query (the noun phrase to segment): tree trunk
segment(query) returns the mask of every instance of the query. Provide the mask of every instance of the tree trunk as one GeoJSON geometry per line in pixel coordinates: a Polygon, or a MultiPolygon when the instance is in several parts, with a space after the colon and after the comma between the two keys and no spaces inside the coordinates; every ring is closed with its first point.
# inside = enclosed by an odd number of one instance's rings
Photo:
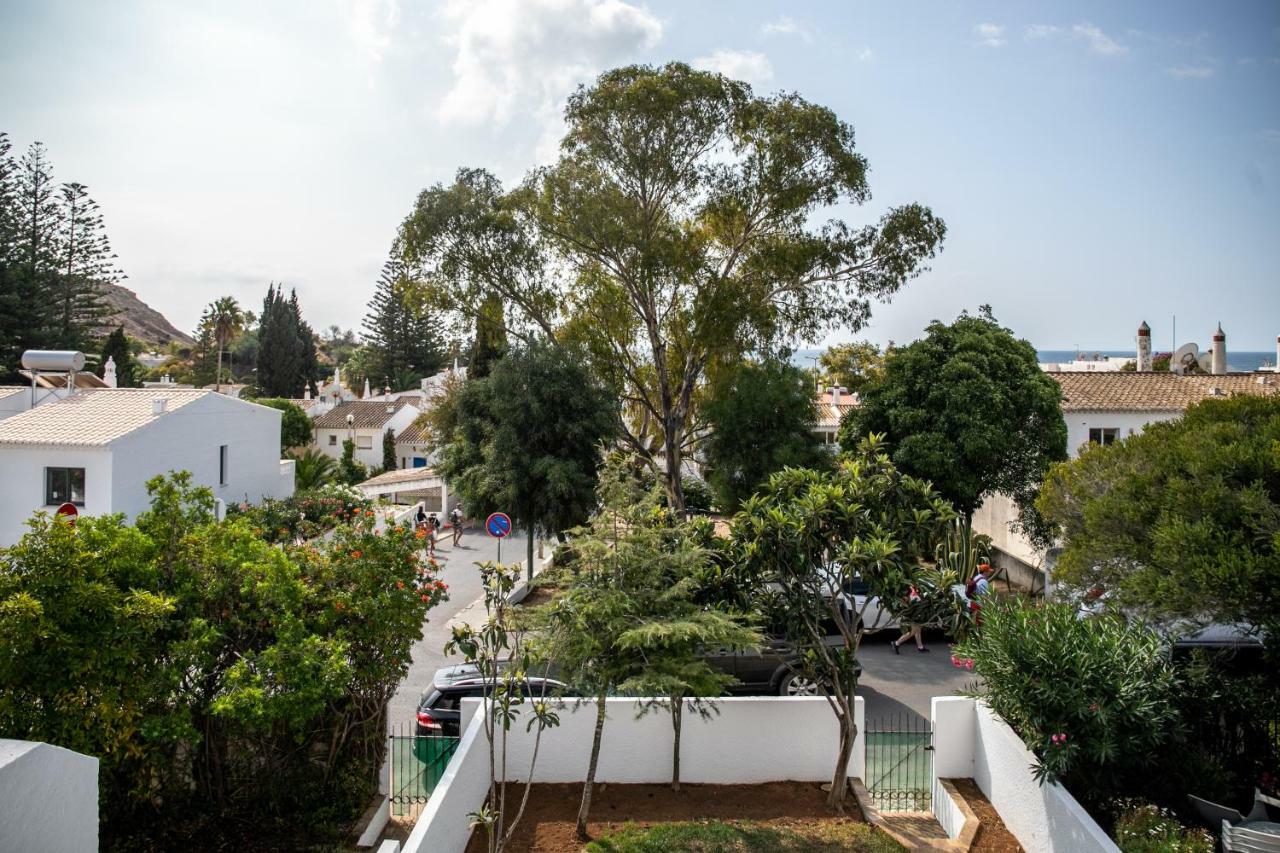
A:
{"type": "Polygon", "coordinates": [[[531,521],[527,523],[527,547],[526,578],[531,582],[534,575],[534,554],[535,548],[534,544],[535,534],[535,526],[531,521]]]}
{"type": "Polygon", "coordinates": [[[220,393],[222,357],[223,351],[220,344],[218,351],[218,355],[215,382],[215,387],[217,392],[220,393]]]}
{"type": "Polygon", "coordinates": [[[680,765],[683,697],[673,697],[671,701],[671,708],[674,737],[672,774],[672,790],[676,793],[680,793],[680,765]]]}
{"type": "Polygon", "coordinates": [[[590,837],[587,832],[587,823],[602,737],[606,708],[606,692],[602,690],[597,698],[597,714],[587,776],[584,784],[582,798],[577,818],[576,829],[577,838],[584,842],[589,841],[590,837]]]}
{"type": "Polygon", "coordinates": [[[851,703],[845,697],[836,697],[841,709],[839,720],[839,749],[827,805],[838,813],[844,814],[843,804],[848,790],[848,765],[851,759],[854,741],[857,735],[857,728],[853,718],[851,703]]]}
{"type": "Polygon", "coordinates": [[[665,487],[671,512],[678,518],[683,519],[685,512],[685,502],[681,482],[682,452],[681,448],[682,430],[673,421],[668,421],[664,426],[665,487]]]}

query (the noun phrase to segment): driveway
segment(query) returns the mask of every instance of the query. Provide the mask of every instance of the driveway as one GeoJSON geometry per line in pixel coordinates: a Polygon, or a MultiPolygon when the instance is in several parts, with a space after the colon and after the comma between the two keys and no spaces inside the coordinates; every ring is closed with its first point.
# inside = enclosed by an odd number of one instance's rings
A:
{"type": "MultiPolygon", "coordinates": [[[[412,645],[410,669],[389,704],[388,721],[393,734],[403,727],[403,734],[412,734],[418,702],[422,693],[430,684],[436,670],[447,663],[461,662],[461,657],[446,658],[442,649],[450,636],[448,625],[450,618],[478,599],[482,593],[480,578],[475,563],[497,560],[497,540],[487,535],[482,528],[473,523],[466,530],[459,546],[450,545],[450,530],[442,531],[442,543],[437,548],[437,558],[441,564],[439,578],[447,584],[449,599],[429,611],[423,627],[423,638],[412,645]]],[[[502,542],[503,561],[509,563],[524,560],[526,541],[522,531],[516,530],[502,542]]]]}
{"type": "Polygon", "coordinates": [[[867,720],[871,720],[899,714],[929,717],[931,697],[956,695],[977,680],[972,671],[957,668],[951,664],[951,650],[944,634],[925,631],[925,643],[931,652],[919,653],[909,639],[902,646],[899,653],[895,655],[891,643],[900,634],[891,628],[864,637],[857,657],[863,666],[863,677],[858,681],[857,694],[865,698],[867,720]]]}

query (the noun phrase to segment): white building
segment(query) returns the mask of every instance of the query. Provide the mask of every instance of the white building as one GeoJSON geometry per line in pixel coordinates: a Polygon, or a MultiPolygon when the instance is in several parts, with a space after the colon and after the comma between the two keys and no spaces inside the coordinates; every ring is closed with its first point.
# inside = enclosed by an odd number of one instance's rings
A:
{"type": "MultiPolygon", "coordinates": [[[[1150,423],[1178,419],[1191,404],[1210,398],[1240,395],[1280,395],[1280,378],[1265,373],[1203,374],[1181,375],[1167,372],[1063,372],[1050,374],[1062,387],[1062,411],[1068,431],[1067,443],[1070,459],[1078,456],[1081,448],[1091,442],[1105,445],[1139,433],[1150,423]]],[[[1008,525],[1017,518],[1017,509],[1010,499],[1000,494],[989,496],[973,515],[973,528],[992,537],[994,549],[993,563],[1007,571],[1013,579],[1038,589],[1043,587],[1046,570],[1051,568],[1051,553],[1040,552],[1025,537],[1010,530],[1008,525]]]]}
{"type": "Polygon", "coordinates": [[[826,389],[818,395],[815,402],[816,416],[814,431],[822,445],[833,451],[838,450],[838,434],[843,417],[858,405],[859,400],[857,394],[850,394],[846,388],[833,386],[826,389]]]}
{"type": "Polygon", "coordinates": [[[362,401],[340,403],[314,420],[315,430],[313,446],[336,459],[341,459],[344,441],[349,438],[355,440],[355,460],[371,468],[381,468],[383,459],[382,441],[384,433],[389,429],[394,430],[397,435],[409,428],[422,412],[408,400],[382,401],[362,401]]]}
{"type": "Polygon", "coordinates": [[[427,444],[427,438],[422,428],[415,422],[406,428],[396,432],[396,450],[399,468],[424,468],[435,464],[435,458],[427,444]]]}
{"type": "Polygon", "coordinates": [[[256,502],[265,497],[285,497],[293,493],[293,460],[280,460],[281,412],[202,389],[103,389],[80,391],[56,402],[49,402],[0,421],[0,480],[0,546],[14,544],[25,531],[25,523],[37,509],[53,510],[69,501],[84,515],[123,513],[129,521],[151,506],[145,485],[150,478],[173,471],[189,471],[195,484],[209,487],[222,502],[256,502]]]}

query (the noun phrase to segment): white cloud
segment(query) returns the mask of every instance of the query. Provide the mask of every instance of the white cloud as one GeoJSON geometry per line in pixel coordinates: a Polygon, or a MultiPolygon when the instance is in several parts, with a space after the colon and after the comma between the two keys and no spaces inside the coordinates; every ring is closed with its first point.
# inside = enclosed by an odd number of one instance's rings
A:
{"type": "Polygon", "coordinates": [[[1093,51],[1098,54],[1112,56],[1128,54],[1128,48],[1117,42],[1096,26],[1086,22],[1072,26],[1072,32],[1075,37],[1086,40],[1093,51]]]}
{"type": "Polygon", "coordinates": [[[1005,26],[996,24],[984,22],[974,26],[973,31],[978,37],[982,45],[989,47],[998,47],[1003,46],[1006,42],[1004,35],[1005,31],[1005,26]]]}
{"type": "Polygon", "coordinates": [[[391,41],[391,33],[397,26],[400,18],[398,0],[353,0],[348,21],[350,33],[359,48],[375,63],[380,62],[391,41]]]}
{"type": "Polygon", "coordinates": [[[779,35],[786,36],[798,36],[807,42],[812,40],[812,35],[808,28],[789,16],[784,15],[762,25],[760,30],[762,35],[769,36],[779,35]]]}
{"type": "Polygon", "coordinates": [[[708,56],[700,57],[692,61],[693,66],[700,69],[717,72],[735,80],[741,80],[753,85],[764,84],[773,78],[772,64],[765,54],[752,51],[740,51],[729,49],[718,49],[708,56]]]}
{"type": "Polygon", "coordinates": [[[445,8],[444,17],[456,27],[446,41],[455,48],[452,85],[439,104],[438,117],[446,123],[473,125],[489,122],[503,125],[519,114],[531,115],[555,136],[564,99],[577,84],[588,82],[602,70],[632,60],[638,52],[655,46],[662,37],[662,23],[644,8],[619,0],[454,0],[445,8]]]}
{"type": "Polygon", "coordinates": [[[1166,69],[1167,73],[1176,78],[1206,79],[1215,76],[1215,71],[1212,67],[1204,66],[1188,65],[1185,64],[1172,67],[1166,69]]]}
{"type": "Polygon", "coordinates": [[[1036,39],[1047,38],[1056,35],[1061,32],[1061,28],[1055,25],[1037,24],[1034,24],[1024,27],[1024,34],[1027,39],[1036,39]]]}
{"type": "Polygon", "coordinates": [[[857,53],[856,57],[859,62],[869,62],[875,59],[875,52],[869,47],[864,47],[857,53]]]}

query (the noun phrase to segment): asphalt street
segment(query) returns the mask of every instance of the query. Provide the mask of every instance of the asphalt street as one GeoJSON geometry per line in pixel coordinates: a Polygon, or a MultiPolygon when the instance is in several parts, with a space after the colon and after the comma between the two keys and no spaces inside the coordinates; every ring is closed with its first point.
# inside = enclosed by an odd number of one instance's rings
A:
{"type": "MultiPolygon", "coordinates": [[[[918,653],[909,640],[895,656],[891,644],[899,633],[893,628],[865,636],[858,656],[865,670],[856,691],[865,699],[868,720],[907,712],[929,718],[931,697],[956,695],[976,680],[972,672],[952,666],[948,640],[939,633],[926,632],[927,653],[918,653]]],[[[497,559],[497,541],[474,525],[468,528],[459,547],[451,547],[447,530],[437,552],[442,567],[440,577],[449,587],[449,600],[430,611],[423,627],[423,638],[413,645],[411,668],[389,704],[389,723],[393,730],[403,727],[410,732],[419,699],[438,668],[461,658],[447,658],[442,650],[449,637],[448,620],[479,598],[481,591],[477,562],[497,559]]],[[[525,540],[521,531],[514,531],[502,544],[503,559],[511,563],[523,559],[525,540]]]]}
{"type": "MultiPolygon", "coordinates": [[[[497,559],[497,540],[489,536],[478,523],[473,522],[466,528],[460,545],[455,547],[450,544],[451,534],[449,530],[442,531],[441,542],[437,549],[437,558],[441,564],[440,578],[448,587],[448,600],[430,610],[423,627],[423,638],[413,645],[411,655],[412,661],[408,672],[389,704],[388,721],[393,732],[402,726],[407,734],[411,734],[418,702],[423,691],[429,685],[436,670],[447,663],[461,662],[459,656],[451,659],[444,655],[443,648],[450,635],[447,625],[451,617],[479,598],[482,592],[477,563],[497,559]]],[[[526,541],[522,531],[516,530],[502,541],[502,555],[504,562],[511,563],[524,560],[526,541]]]]}
{"type": "Polygon", "coordinates": [[[955,667],[951,662],[951,650],[945,636],[940,633],[925,632],[925,644],[931,650],[926,653],[917,652],[911,640],[906,641],[895,655],[891,643],[900,635],[896,629],[888,629],[864,637],[858,655],[864,670],[856,691],[865,698],[867,719],[871,720],[897,714],[913,713],[927,719],[930,714],[931,697],[958,695],[964,687],[977,681],[973,672],[955,667]]]}

